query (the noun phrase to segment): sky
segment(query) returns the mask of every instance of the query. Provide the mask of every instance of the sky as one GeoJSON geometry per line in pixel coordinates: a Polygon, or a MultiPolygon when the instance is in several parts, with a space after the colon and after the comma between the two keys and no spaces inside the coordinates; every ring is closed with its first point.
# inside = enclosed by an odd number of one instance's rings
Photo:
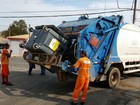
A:
{"type": "MultiPolygon", "coordinates": [[[[87,14],[92,13],[92,14],[93,15],[89,15],[89,18],[93,18],[99,16],[121,15],[125,16],[124,17],[124,21],[128,23],[132,23],[133,15],[133,11],[116,12],[108,13],[105,12],[112,11],[120,10],[126,8],[132,8],[132,2],[135,0],[0,0],[0,31],[7,30],[7,29],[11,23],[12,24],[15,20],[17,21],[21,19],[25,20],[26,23],[29,28],[29,25],[34,28],[36,26],[40,25],[44,25],[53,24],[57,26],[58,25],[62,23],[62,21],[66,21],[77,20],[80,15],[83,14],[87,14]],[[102,14],[93,14],[93,13],[99,13],[102,12],[102,14]],[[65,16],[67,15],[76,15],[74,16],[65,16]],[[118,6],[120,8],[122,9],[118,9],[118,6]]],[[[136,20],[135,24],[140,26],[140,11],[137,11],[136,16],[136,20]]],[[[140,0],[137,0],[137,9],[140,9],[140,0]]]]}

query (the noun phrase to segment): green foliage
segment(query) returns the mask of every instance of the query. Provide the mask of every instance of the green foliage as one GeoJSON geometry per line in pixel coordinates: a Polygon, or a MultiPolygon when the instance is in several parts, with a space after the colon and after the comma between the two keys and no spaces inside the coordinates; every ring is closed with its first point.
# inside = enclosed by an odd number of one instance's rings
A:
{"type": "Polygon", "coordinates": [[[3,31],[2,34],[3,37],[12,36],[18,35],[27,34],[28,33],[27,29],[27,25],[24,20],[20,20],[18,21],[13,21],[13,23],[9,26],[7,30],[3,31]]]}

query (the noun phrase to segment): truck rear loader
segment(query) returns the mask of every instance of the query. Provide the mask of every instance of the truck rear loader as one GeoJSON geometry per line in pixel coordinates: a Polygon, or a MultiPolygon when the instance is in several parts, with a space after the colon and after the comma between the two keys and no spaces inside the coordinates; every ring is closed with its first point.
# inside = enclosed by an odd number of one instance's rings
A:
{"type": "Polygon", "coordinates": [[[108,84],[111,88],[115,88],[119,84],[121,76],[124,74],[140,72],[140,28],[132,24],[125,23],[122,16],[119,15],[117,16],[102,17],[94,18],[89,19],[87,15],[82,15],[78,20],[70,21],[65,21],[57,27],[53,25],[45,25],[34,27],[36,28],[31,30],[33,31],[32,35],[24,46],[28,50],[33,54],[32,58],[30,59],[27,58],[28,52],[24,53],[23,57],[27,62],[31,62],[39,65],[43,65],[48,70],[53,73],[57,73],[58,80],[65,81],[69,78],[73,78],[77,76],[77,69],[72,69],[67,66],[73,64],[80,58],[80,54],[82,50],[86,50],[88,53],[88,57],[91,61],[91,67],[90,72],[91,80],[102,81],[106,80],[108,84]]]}

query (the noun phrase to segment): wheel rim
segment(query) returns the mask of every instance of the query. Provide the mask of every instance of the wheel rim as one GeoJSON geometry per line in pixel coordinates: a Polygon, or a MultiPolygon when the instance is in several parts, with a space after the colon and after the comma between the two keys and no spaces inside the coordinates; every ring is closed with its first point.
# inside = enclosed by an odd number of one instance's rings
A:
{"type": "Polygon", "coordinates": [[[118,83],[118,79],[116,78],[118,78],[118,74],[117,73],[113,73],[111,77],[112,84],[115,85],[118,83]]]}

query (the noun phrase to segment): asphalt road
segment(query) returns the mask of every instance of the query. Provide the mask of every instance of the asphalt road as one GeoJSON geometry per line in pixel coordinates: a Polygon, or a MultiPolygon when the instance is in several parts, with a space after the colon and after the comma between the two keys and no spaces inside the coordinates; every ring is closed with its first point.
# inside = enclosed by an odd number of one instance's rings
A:
{"type": "MultiPolygon", "coordinates": [[[[15,85],[11,86],[0,85],[0,105],[70,105],[72,93],[75,85],[75,81],[71,80],[65,83],[62,83],[57,80],[56,74],[51,73],[48,71],[46,71],[46,75],[44,76],[39,75],[40,73],[40,67],[36,65],[36,69],[32,71],[33,75],[29,76],[27,72],[28,72],[28,64],[21,58],[23,57],[12,57],[10,60],[10,73],[9,80],[15,85]]],[[[86,105],[140,105],[140,73],[136,73],[136,74],[127,75],[123,77],[118,88],[114,89],[107,88],[105,83],[104,82],[94,83],[90,83],[90,86],[88,92],[88,99],[86,105]]],[[[1,78],[0,81],[1,83],[1,78]]]]}

